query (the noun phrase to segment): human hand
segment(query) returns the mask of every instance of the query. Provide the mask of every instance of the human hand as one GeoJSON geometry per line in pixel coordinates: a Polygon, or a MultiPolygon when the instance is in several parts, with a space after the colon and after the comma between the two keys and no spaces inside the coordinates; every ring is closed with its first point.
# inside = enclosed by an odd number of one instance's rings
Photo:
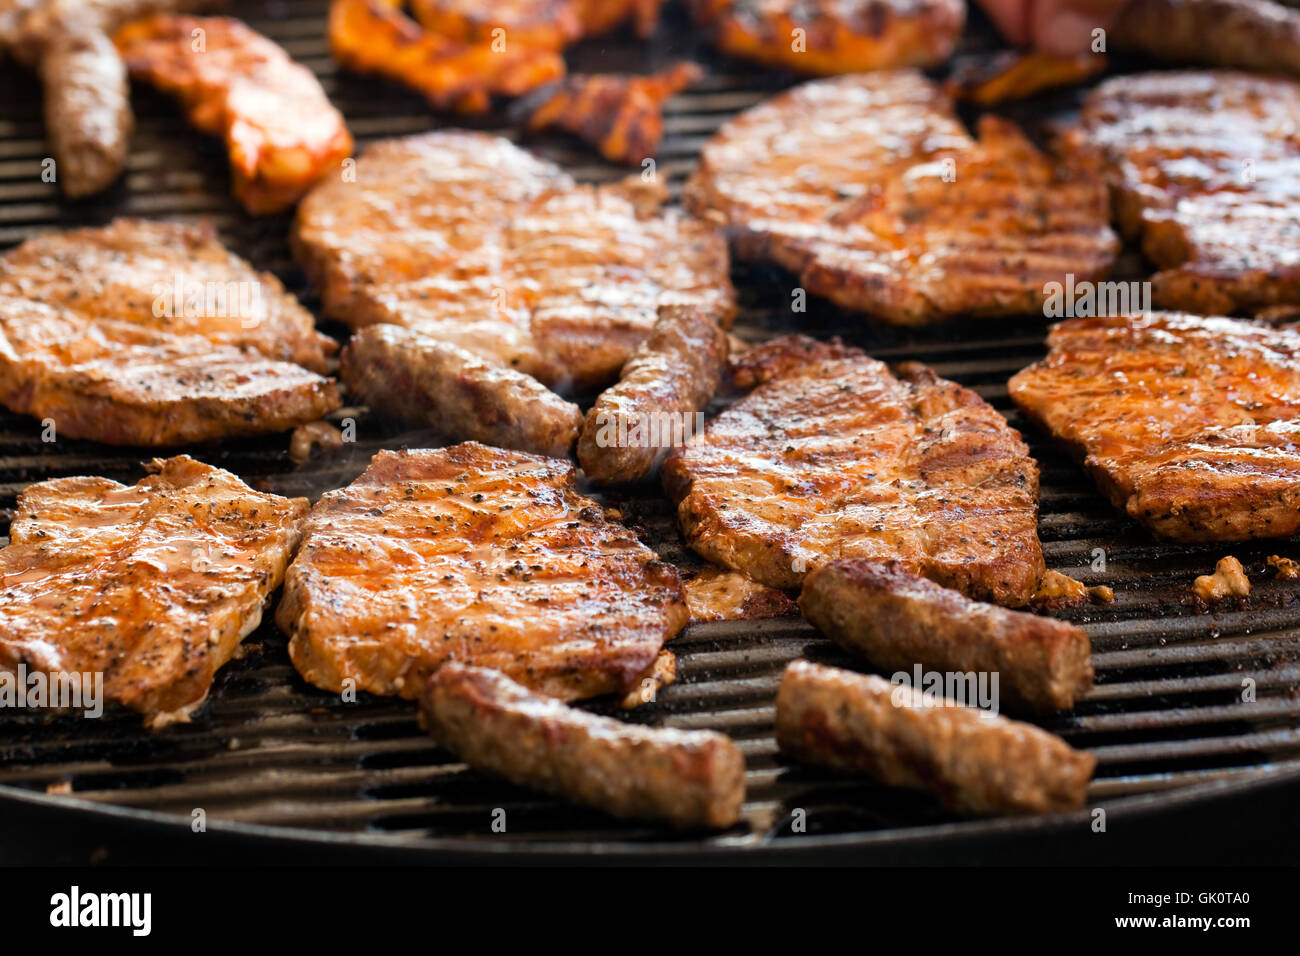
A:
{"type": "Polygon", "coordinates": [[[978,0],[979,4],[1005,37],[1014,45],[1031,48],[1046,53],[1064,56],[1088,52],[1091,48],[1094,30],[1109,27],[1128,0],[978,0]]]}

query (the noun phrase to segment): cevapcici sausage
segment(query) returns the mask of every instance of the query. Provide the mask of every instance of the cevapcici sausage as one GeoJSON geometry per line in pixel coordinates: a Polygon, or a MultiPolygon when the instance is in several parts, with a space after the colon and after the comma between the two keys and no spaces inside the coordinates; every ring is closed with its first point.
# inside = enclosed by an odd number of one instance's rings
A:
{"type": "Polygon", "coordinates": [[[1044,812],[1081,806],[1096,761],[1090,754],[1074,750],[1061,739],[1041,729],[927,695],[907,685],[896,685],[880,678],[796,660],[787,668],[777,697],[776,736],[781,752],[797,760],[870,775],[886,785],[931,790],[948,809],[967,815],[1044,812]]]}
{"type": "Polygon", "coordinates": [[[81,197],[101,191],[120,175],[125,163],[133,121],[126,68],[108,36],[94,31],[59,32],[50,38],[38,65],[44,88],[45,124],[56,166],[57,180],[68,197],[81,197]]]}
{"type": "Polygon", "coordinates": [[[715,732],[649,728],[590,714],[528,690],[497,671],[449,661],[433,674],[421,699],[422,722],[434,739],[475,768],[497,774],[516,784],[535,788],[620,817],[662,819],[678,827],[726,828],[737,821],[744,796],[745,759],[737,746],[726,736],[715,732]]]}
{"type": "Polygon", "coordinates": [[[710,312],[697,306],[664,306],[649,337],[625,363],[618,383],[603,393],[588,413],[578,446],[578,459],[591,480],[606,484],[636,481],[651,472],[661,451],[681,443],[694,432],[686,427],[686,417],[705,408],[718,388],[727,354],[727,335],[710,312]]]}
{"type": "Polygon", "coordinates": [[[894,563],[847,558],[824,565],[807,575],[799,601],[806,618],[845,649],[865,656],[878,670],[905,671],[919,663],[924,668],[943,671],[998,673],[999,693],[1009,705],[1034,710],[1068,709],[1091,688],[1093,680],[1089,638],[1082,629],[1061,621],[979,602],[907,571],[894,563]]]}
{"type": "Polygon", "coordinates": [[[530,376],[504,366],[492,364],[459,347],[399,326],[382,324],[365,327],[355,334],[341,356],[340,376],[348,388],[378,412],[403,420],[426,423],[454,440],[474,440],[486,444],[566,459],[581,427],[582,411],[530,376]]]}

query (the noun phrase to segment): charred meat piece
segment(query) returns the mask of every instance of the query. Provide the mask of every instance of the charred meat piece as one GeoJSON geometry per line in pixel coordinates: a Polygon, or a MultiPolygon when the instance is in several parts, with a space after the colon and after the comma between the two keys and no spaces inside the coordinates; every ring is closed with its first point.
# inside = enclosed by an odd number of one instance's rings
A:
{"type": "Polygon", "coordinates": [[[659,211],[667,190],[640,180],[601,186],[576,185],[563,171],[499,138],[472,132],[438,132],[374,144],[358,160],[355,182],[325,181],[301,203],[293,237],[296,257],[321,289],[325,312],[357,329],[375,323],[399,324],[528,374],[557,389],[607,385],[653,328],[661,305],[699,306],[720,322],[729,321],[734,308],[725,241],[713,228],[675,211],[659,211]]]}
{"type": "Polygon", "coordinates": [[[577,449],[579,461],[588,477],[603,485],[635,481],[651,473],[660,455],[668,448],[680,446],[696,429],[696,421],[702,422],[704,409],[719,386],[727,353],[727,335],[710,312],[695,306],[665,306],[650,336],[624,365],[618,383],[603,393],[588,412],[577,449]]]}
{"type": "Polygon", "coordinates": [[[691,63],[679,63],[650,77],[619,74],[573,74],[553,87],[545,88],[519,104],[528,115],[526,128],[534,132],[553,127],[573,133],[597,147],[605,158],[616,163],[639,165],[655,155],[663,135],[662,107],[666,100],[695,83],[704,75],[702,69],[691,63]]]}
{"type": "Polygon", "coordinates": [[[564,58],[552,50],[512,42],[506,36],[500,45],[494,42],[465,42],[425,30],[403,13],[395,0],[332,0],[329,16],[329,37],[333,56],[341,65],[356,72],[382,76],[421,93],[435,109],[453,109],[465,113],[482,113],[490,108],[492,95],[517,96],[565,76],[564,58]]]}
{"type": "Polygon", "coordinates": [[[691,622],[758,619],[788,616],[799,613],[797,605],[782,591],[756,583],[743,574],[708,565],[685,581],[685,595],[691,622]]]}
{"type": "Polygon", "coordinates": [[[863,655],[877,668],[886,672],[910,671],[916,663],[928,670],[968,673],[997,673],[1001,698],[1014,707],[1032,710],[1068,710],[1092,688],[1093,674],[1088,635],[1080,628],[1057,620],[977,602],[902,569],[897,563],[856,559],[831,562],[808,574],[799,599],[805,617],[844,649],[863,655]]]}
{"type": "Polygon", "coordinates": [[[945,89],[952,97],[988,107],[1005,101],[1026,98],[1054,88],[1078,85],[1103,71],[1107,62],[1105,54],[1087,53],[1070,56],[1059,56],[1038,52],[1001,51],[990,56],[972,56],[955,61],[945,89]]]}
{"type": "Polygon", "coordinates": [[[1108,200],[1100,179],[1086,168],[1060,164],[1039,152],[1011,122],[991,116],[981,118],[979,142],[968,136],[941,90],[917,72],[903,71],[856,75],[806,84],[756,106],[728,122],[704,149],[699,167],[686,188],[686,204],[698,215],[729,228],[743,257],[768,259],[798,274],[804,289],[895,324],[916,325],[959,317],[973,318],[1042,312],[1046,283],[1104,276],[1119,245],[1107,224],[1108,200]]]}
{"type": "Polygon", "coordinates": [[[207,229],[121,219],[108,227],[39,236],[0,256],[0,401],[16,412],[51,420],[60,436],[93,439],[112,444],[159,446],[281,431],[317,419],[339,405],[335,384],[312,371],[326,368],[325,338],[314,331],[312,318],[272,276],[258,272],[219,245],[207,229]]]}
{"type": "Polygon", "coordinates": [[[1038,469],[1017,432],[980,397],[914,363],[898,368],[896,376],[883,364],[843,345],[796,338],[776,340],[743,353],[737,381],[763,381],[669,456],[663,467],[664,486],[678,506],[678,519],[689,545],[705,557],[775,588],[796,588],[811,569],[839,558],[898,559],[905,569],[972,596],[1012,607],[1026,604],[1045,568],[1037,531],[1038,469]]]}
{"type": "Polygon", "coordinates": [[[1080,128],[1071,131],[1068,141],[1081,156],[1099,158],[1111,183],[1117,220],[1125,234],[1140,239],[1142,250],[1162,271],[1154,276],[1152,295],[1156,306],[1211,315],[1300,303],[1300,135],[1300,82],[1238,73],[1173,71],[1117,77],[1100,85],[1086,100],[1080,128]]]}
{"type": "Polygon", "coordinates": [[[560,458],[569,456],[583,422],[581,410],[529,376],[500,365],[494,365],[461,348],[399,326],[375,325],[359,330],[342,354],[340,376],[348,389],[381,414],[430,426],[454,440],[468,440],[560,458]]]}
{"type": "Polygon", "coordinates": [[[497,671],[450,661],[433,674],[421,698],[421,720],[435,740],[474,768],[499,776],[517,785],[534,788],[624,818],[663,820],[678,828],[728,828],[738,820],[745,793],[745,759],[733,740],[717,732],[651,728],[593,715],[531,691],[497,671]]]}
{"type": "Polygon", "coordinates": [[[576,469],[567,462],[467,442],[447,449],[380,453],[352,486],[325,494],[309,516],[303,547],[288,574],[277,621],[291,637],[290,656],[302,676],[318,687],[338,692],[348,679],[371,693],[418,697],[431,673],[450,659],[492,668],[539,692],[568,700],[630,691],[651,668],[664,642],[681,630],[687,618],[679,575],[624,527],[605,518],[598,504],[574,491],[576,469]]]}
{"type": "Polygon", "coordinates": [[[260,624],[264,601],[278,587],[298,541],[308,502],[255,492],[229,472],[180,456],[151,462],[151,474],[132,487],[96,477],[57,478],[29,487],[19,498],[7,548],[0,552],[0,671],[57,674],[102,673],[104,698],[142,713],[152,727],[183,719],[207,696],[216,671],[233,656],[240,641],[260,624]]]}
{"type": "Polygon", "coordinates": [[[723,53],[806,74],[830,75],[906,67],[933,67],[949,58],[965,25],[966,8],[964,0],[688,0],[697,24],[713,28],[716,47],[723,53]]]}
{"type": "Polygon", "coordinates": [[[341,171],[342,161],[352,154],[353,141],[341,115],[332,105],[311,70],[293,61],[283,48],[234,19],[160,15],[130,24],[115,34],[115,41],[132,75],[180,98],[190,121],[203,132],[224,138],[230,158],[234,194],[249,212],[258,215],[276,213],[294,204],[320,177],[341,171]]]}
{"type": "Polygon", "coordinates": [[[1268,0],[1131,0],[1123,6],[1112,29],[1108,31],[1116,50],[1147,55],[1188,65],[1205,65],[1267,73],[1287,73],[1300,76],[1300,12],[1268,0]]]}
{"type": "Polygon", "coordinates": [[[907,685],[896,685],[882,678],[799,661],[789,664],[776,699],[776,737],[781,752],[792,759],[870,776],[886,785],[929,791],[951,811],[965,815],[1033,814],[1073,809],[1083,804],[1096,759],[1090,754],[1072,749],[1064,740],[1037,727],[922,693],[907,685]]]}
{"type": "Polygon", "coordinates": [[[627,21],[632,21],[639,36],[648,36],[658,23],[661,8],[667,0],[494,0],[490,4],[478,0],[412,0],[411,5],[416,19],[431,32],[463,42],[484,43],[497,39],[524,47],[558,51],[583,37],[604,33],[627,21]]]}
{"type": "Polygon", "coordinates": [[[1157,312],[1143,315],[1069,320],[1052,327],[1047,357],[1012,377],[1009,394],[1029,419],[1044,428],[1079,458],[1114,505],[1161,537],[1188,542],[1283,537],[1300,531],[1300,332],[1232,319],[1157,312]]]}

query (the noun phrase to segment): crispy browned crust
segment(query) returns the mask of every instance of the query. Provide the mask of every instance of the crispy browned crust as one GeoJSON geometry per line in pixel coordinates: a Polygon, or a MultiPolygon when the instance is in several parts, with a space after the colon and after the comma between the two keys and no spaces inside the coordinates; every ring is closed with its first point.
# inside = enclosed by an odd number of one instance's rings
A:
{"type": "Polygon", "coordinates": [[[1300,74],[1300,12],[1267,0],[1129,0],[1121,9],[1113,27],[1108,32],[1116,50],[1139,53],[1185,64],[1205,65],[1267,73],[1300,74]]]}
{"type": "Polygon", "coordinates": [[[348,389],[380,414],[432,426],[453,441],[468,440],[555,457],[568,457],[584,421],[581,410],[531,377],[507,367],[491,364],[460,348],[402,327],[382,324],[362,328],[353,337],[341,356],[340,377],[348,389]]]}
{"type": "Polygon", "coordinates": [[[1107,62],[1105,54],[1087,52],[1071,56],[1059,56],[1040,52],[1000,51],[991,55],[978,55],[955,60],[945,88],[951,97],[987,107],[1006,101],[1026,98],[1051,89],[1080,84],[1105,70],[1107,62]]]}
{"type": "Polygon", "coordinates": [[[98,32],[59,33],[48,43],[39,64],[44,90],[45,125],[56,167],[57,179],[66,195],[77,198],[101,191],[118,177],[124,167],[133,123],[126,70],[110,39],[98,32]]]}
{"type": "Polygon", "coordinates": [[[1157,312],[1143,315],[1068,320],[1051,329],[1048,357],[1015,375],[1008,384],[1011,397],[1029,419],[1049,431],[1083,462],[1113,504],[1160,536],[1180,541],[1231,541],[1289,536],[1300,530],[1300,455],[1295,447],[1300,408],[1300,333],[1248,321],[1157,312]]]}
{"type": "Polygon", "coordinates": [[[497,671],[450,662],[434,673],[420,699],[423,722],[436,741],[475,768],[619,817],[663,820],[678,828],[727,828],[738,820],[745,793],[743,752],[727,736],[711,731],[686,731],[627,724],[571,708],[557,700],[534,693],[497,671]]]}
{"type": "Polygon", "coordinates": [[[14,672],[22,664],[30,672],[103,673],[105,698],[143,713],[150,724],[180,717],[205,699],[217,670],[232,657],[239,642],[260,623],[264,600],[278,587],[297,543],[308,502],[255,492],[230,473],[180,456],[151,463],[151,474],[132,487],[95,477],[59,478],[28,487],[19,498],[7,548],[0,552],[0,671],[14,672]]]}
{"type": "Polygon", "coordinates": [[[875,675],[864,675],[796,660],[787,667],[776,701],[776,737],[782,754],[797,760],[870,776],[887,785],[931,791],[949,810],[965,815],[1028,814],[1069,810],[1083,805],[1095,763],[1093,755],[1075,750],[1058,737],[1033,726],[963,706],[943,705],[910,687],[895,684],[875,675]]]}
{"type": "Polygon", "coordinates": [[[901,560],[905,567],[972,596],[1015,607],[1026,604],[1045,568],[1037,533],[1038,469],[1017,432],[980,397],[918,365],[903,366],[896,378],[886,366],[840,344],[826,347],[836,357],[797,361],[820,351],[801,338],[777,340],[741,356],[754,369],[767,365],[780,371],[711,421],[705,430],[670,455],[663,467],[664,486],[678,506],[679,523],[690,546],[711,561],[745,573],[761,583],[780,588],[798,588],[807,571],[836,558],[859,557],[901,560]]]}
{"type": "Polygon", "coordinates": [[[898,563],[861,560],[834,561],[808,574],[798,603],[805,617],[845,649],[865,656],[875,667],[886,672],[910,671],[916,663],[929,670],[998,674],[1000,698],[1009,706],[1033,711],[1068,710],[1092,688],[1093,674],[1088,635],[1080,628],[1061,621],[978,602],[902,569],[898,563]]]}
{"type": "Polygon", "coordinates": [[[321,177],[342,172],[342,162],[352,153],[353,141],[341,114],[333,107],[312,71],[292,60],[283,48],[234,19],[163,15],[134,22],[117,32],[114,39],[133,78],[144,80],[179,98],[191,122],[202,131],[224,138],[229,155],[235,196],[250,213],[261,215],[276,213],[292,205],[321,177]]]}
{"type": "Polygon", "coordinates": [[[964,27],[966,10],[963,0],[689,0],[696,22],[713,29],[716,47],[724,53],[807,74],[830,75],[907,67],[932,67],[944,62],[951,54],[964,27]]]}
{"type": "Polygon", "coordinates": [[[527,128],[532,131],[557,128],[573,133],[598,148],[602,156],[613,162],[638,166],[655,155],[663,135],[663,105],[666,100],[695,83],[705,74],[696,64],[681,62],[650,76],[619,74],[573,74],[557,85],[538,92],[539,102],[522,104],[528,113],[527,128]]]}
{"type": "Polygon", "coordinates": [[[640,345],[621,371],[619,383],[604,392],[588,412],[576,452],[586,475],[598,483],[611,484],[640,480],[651,472],[662,452],[679,444],[695,430],[695,413],[703,411],[719,386],[727,351],[726,334],[713,315],[697,306],[664,306],[648,339],[640,345]]]}
{"type": "Polygon", "coordinates": [[[487,40],[466,42],[426,30],[405,15],[394,0],[332,0],[329,16],[329,38],[334,58],[345,67],[358,72],[382,76],[420,92],[436,109],[452,109],[464,113],[486,112],[494,95],[517,96],[565,76],[564,59],[553,50],[511,41],[507,32],[504,49],[487,40]]]}
{"type": "Polygon", "coordinates": [[[805,84],[756,106],[729,121],[704,148],[698,169],[686,186],[685,201],[693,212],[728,229],[743,257],[768,259],[798,274],[802,286],[839,304],[900,325],[1041,312],[1048,282],[1104,277],[1119,245],[1109,227],[1107,194],[1099,176],[1082,164],[1060,163],[1038,151],[1013,123],[987,114],[980,120],[978,142],[966,132],[941,89],[915,71],[865,73],[805,84]]]}
{"type": "Polygon", "coordinates": [[[692,623],[705,621],[745,620],[779,617],[798,614],[798,607],[785,592],[759,584],[740,573],[710,566],[691,575],[685,582],[685,598],[692,623]]]}
{"type": "Polygon", "coordinates": [[[400,324],[533,376],[559,390],[607,385],[653,328],[661,305],[697,305],[725,325],[735,311],[726,242],[715,229],[675,210],[661,210],[667,189],[639,180],[600,186],[578,185],[560,169],[500,138],[472,132],[441,131],[372,144],[357,162],[355,182],[325,181],[301,203],[293,237],[295,256],[321,289],[325,313],[356,328],[375,323],[400,324]]]}
{"type": "Polygon", "coordinates": [[[429,31],[465,43],[486,43],[494,39],[494,31],[503,30],[507,42],[530,48],[559,51],[583,37],[604,33],[630,20],[640,36],[648,36],[658,23],[661,8],[667,0],[493,0],[489,4],[477,0],[411,0],[414,17],[429,31]]]}
{"type": "Polygon", "coordinates": [[[1081,125],[1066,141],[1078,154],[1099,158],[1111,184],[1117,221],[1126,234],[1140,239],[1143,253],[1162,270],[1154,276],[1152,296],[1156,306],[1212,315],[1300,303],[1300,261],[1295,254],[1300,203],[1300,178],[1293,173],[1300,160],[1300,141],[1294,133],[1300,118],[1300,84],[1286,79],[1215,71],[1174,71],[1117,77],[1100,85],[1086,100],[1081,125]]]}
{"type": "Polygon", "coordinates": [[[290,657],[306,680],[332,692],[351,686],[374,693],[418,697],[429,675],[449,659],[493,668],[542,693],[568,700],[630,691],[653,664],[663,644],[685,625],[687,618],[679,575],[623,526],[606,519],[597,503],[575,492],[576,469],[567,462],[468,442],[447,449],[379,453],[356,483],[323,496],[308,518],[302,550],[289,571],[276,622],[290,635],[290,657]]]}

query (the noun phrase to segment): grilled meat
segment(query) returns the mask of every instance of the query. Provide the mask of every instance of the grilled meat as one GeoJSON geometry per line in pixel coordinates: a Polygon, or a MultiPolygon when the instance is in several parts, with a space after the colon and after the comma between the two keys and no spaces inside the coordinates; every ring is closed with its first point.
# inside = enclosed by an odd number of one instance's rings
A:
{"type": "Polygon", "coordinates": [[[463,42],[424,30],[404,14],[395,0],[332,0],[329,17],[329,38],[334,57],[342,66],[357,72],[382,76],[420,92],[436,109],[454,109],[463,113],[482,113],[490,107],[492,95],[517,96],[565,76],[564,58],[552,50],[514,43],[505,38],[503,47],[490,42],[463,42]]]}
{"type": "Polygon", "coordinates": [[[278,212],[294,204],[320,177],[342,171],[342,161],[351,155],[353,141],[340,114],[332,105],[312,72],[292,60],[281,47],[234,19],[160,15],[132,23],[115,34],[115,41],[133,77],[149,82],[181,99],[190,121],[200,130],[225,139],[230,158],[234,194],[250,213],[261,215],[278,212]]]}
{"type": "Polygon", "coordinates": [[[1104,71],[1107,61],[1105,54],[1087,53],[1070,56],[1059,56],[1038,52],[1000,51],[992,55],[967,57],[954,62],[950,78],[945,87],[950,96],[982,106],[989,106],[1006,101],[1026,98],[1054,88],[1077,85],[1104,71]]]}
{"type": "Polygon", "coordinates": [[[1300,74],[1300,12],[1268,0],[1131,0],[1123,6],[1109,34],[1115,49],[1188,64],[1205,65],[1267,73],[1300,74]]]}
{"type": "Polygon", "coordinates": [[[667,192],[660,186],[639,181],[602,186],[577,186],[564,172],[501,139],[477,133],[451,131],[386,141],[370,147],[356,164],[356,182],[323,182],[301,204],[293,238],[296,256],[321,289],[325,313],[356,328],[380,322],[405,326],[535,377],[553,387],[602,385],[611,380],[654,326],[661,305],[696,305],[720,321],[729,320],[734,307],[725,241],[709,226],[677,213],[657,211],[667,192]]]}
{"type": "Polygon", "coordinates": [[[1099,158],[1111,182],[1117,220],[1125,233],[1140,239],[1143,253],[1162,270],[1154,277],[1152,295],[1156,306],[1211,315],[1300,303],[1300,136],[1300,82],[1228,72],[1164,72],[1118,77],[1101,84],[1086,100],[1080,128],[1071,132],[1069,142],[1082,156],[1099,158]]]}
{"type": "Polygon", "coordinates": [[[209,229],[121,219],[107,227],[40,236],[0,256],[0,401],[15,411],[53,421],[59,435],[127,445],[168,445],[284,430],[318,418],[339,405],[335,385],[308,369],[324,371],[326,339],[314,331],[312,318],[272,276],[258,272],[216,243],[209,229]]]}
{"type": "Polygon", "coordinates": [[[856,559],[831,562],[808,574],[798,603],[806,618],[846,650],[864,655],[876,668],[888,673],[911,670],[917,663],[926,669],[946,672],[998,674],[1001,699],[1012,706],[1032,710],[1067,710],[1093,686],[1089,636],[1081,629],[1061,621],[981,603],[904,570],[898,563],[856,559]]]}
{"type": "Polygon", "coordinates": [[[356,333],[342,355],[340,376],[350,392],[362,398],[375,411],[407,421],[429,425],[453,440],[469,440],[561,458],[569,455],[583,422],[582,411],[528,375],[485,361],[463,349],[402,327],[383,324],[365,327],[356,333]]]}
{"type": "Polygon", "coordinates": [[[964,27],[966,11],[965,0],[689,0],[696,22],[713,30],[715,44],[723,53],[806,74],[830,75],[906,67],[932,67],[943,63],[951,54],[964,27]]]}
{"type": "Polygon", "coordinates": [[[744,620],[787,616],[798,613],[797,605],[782,591],[758,584],[742,574],[711,566],[696,573],[685,582],[685,596],[692,623],[703,621],[744,620]]]}
{"type": "Polygon", "coordinates": [[[568,700],[630,690],[653,665],[663,644],[685,625],[687,615],[678,574],[620,525],[605,519],[597,503],[574,492],[576,470],[565,461],[467,443],[436,451],[380,452],[356,483],[325,495],[311,512],[302,549],[288,574],[277,621],[291,637],[290,656],[301,674],[316,686],[339,692],[347,679],[369,692],[416,698],[432,672],[450,659],[496,669],[538,692],[568,700]]]}
{"type": "Polygon", "coordinates": [[[697,82],[704,74],[696,64],[682,62],[650,76],[619,74],[573,74],[554,86],[542,89],[519,105],[528,116],[526,128],[534,132],[553,127],[573,133],[599,148],[601,155],[613,162],[637,166],[656,154],[663,133],[662,107],[666,100],[697,82]]]}
{"type": "Polygon", "coordinates": [[[1160,312],[1142,315],[1068,320],[1050,330],[1048,356],[1010,379],[1009,392],[1026,417],[1049,431],[1080,459],[1113,504],[1160,536],[1180,541],[1231,541],[1288,536],[1300,530],[1300,459],[1295,440],[1300,428],[1300,332],[1248,321],[1160,312]]]}
{"type": "Polygon", "coordinates": [[[898,559],[904,568],[975,597],[1010,606],[1026,604],[1045,568],[1037,532],[1038,469],[1016,431],[977,395],[913,363],[898,368],[896,378],[885,365],[837,342],[819,343],[801,337],[780,339],[742,353],[735,376],[739,383],[762,383],[669,456],[663,467],[664,485],[677,505],[679,522],[690,546],[711,561],[745,573],[761,583],[780,588],[797,588],[810,570],[837,558],[898,559]]]}
{"type": "Polygon", "coordinates": [[[663,308],[649,338],[636,350],[620,372],[620,381],[601,395],[587,414],[577,449],[578,459],[588,477],[599,483],[610,484],[635,481],[648,475],[665,449],[678,446],[695,431],[695,419],[702,421],[703,411],[718,388],[727,354],[727,336],[712,314],[696,306],[663,308]]]}
{"type": "Polygon", "coordinates": [[[183,718],[206,698],[217,670],[232,657],[240,641],[260,624],[264,602],[279,584],[296,544],[309,503],[254,491],[229,472],[180,456],[151,462],[151,474],[132,487],[96,477],[57,478],[29,487],[19,498],[7,548],[0,552],[0,670],[54,673],[103,673],[104,697],[142,713],[153,727],[183,718]]]}
{"type": "Polygon", "coordinates": [[[776,734],[780,752],[796,760],[868,775],[887,785],[930,791],[950,810],[965,815],[1022,814],[1068,810],[1082,805],[1095,764],[1093,755],[1073,749],[1060,738],[1034,726],[933,697],[906,685],[895,685],[883,679],[796,660],[787,668],[776,700],[776,734]]]}
{"type": "Polygon", "coordinates": [[[38,64],[45,93],[44,119],[52,153],[56,163],[56,176],[67,196],[76,198],[99,192],[115,181],[124,167],[133,124],[126,68],[109,38],[95,31],[63,32],[50,39],[38,64]]]}
{"type": "Polygon", "coordinates": [[[1118,249],[1107,223],[1107,198],[1101,181],[1087,168],[1058,164],[1039,152],[1011,122],[984,115],[978,143],[965,132],[940,89],[915,71],[855,75],[806,84],[746,111],[727,123],[706,146],[685,194],[688,206],[699,215],[731,229],[741,256],[769,259],[797,273],[804,289],[896,324],[912,325],[958,317],[983,317],[1041,312],[1046,284],[1072,275],[1095,280],[1106,273],[1118,249]]]}
{"type": "Polygon", "coordinates": [[[496,38],[494,31],[503,30],[506,43],[532,48],[559,51],[583,37],[604,33],[630,20],[640,36],[648,36],[658,23],[661,8],[667,0],[496,0],[488,5],[478,0],[412,0],[411,4],[415,17],[426,29],[445,37],[467,43],[488,43],[496,38]]]}
{"type": "Polygon", "coordinates": [[[744,798],[745,757],[729,737],[716,732],[650,728],[586,713],[529,690],[499,672],[452,661],[433,674],[421,698],[421,719],[436,741],[475,768],[506,778],[515,784],[541,790],[619,817],[664,820],[679,828],[727,828],[737,821],[744,798]]]}

